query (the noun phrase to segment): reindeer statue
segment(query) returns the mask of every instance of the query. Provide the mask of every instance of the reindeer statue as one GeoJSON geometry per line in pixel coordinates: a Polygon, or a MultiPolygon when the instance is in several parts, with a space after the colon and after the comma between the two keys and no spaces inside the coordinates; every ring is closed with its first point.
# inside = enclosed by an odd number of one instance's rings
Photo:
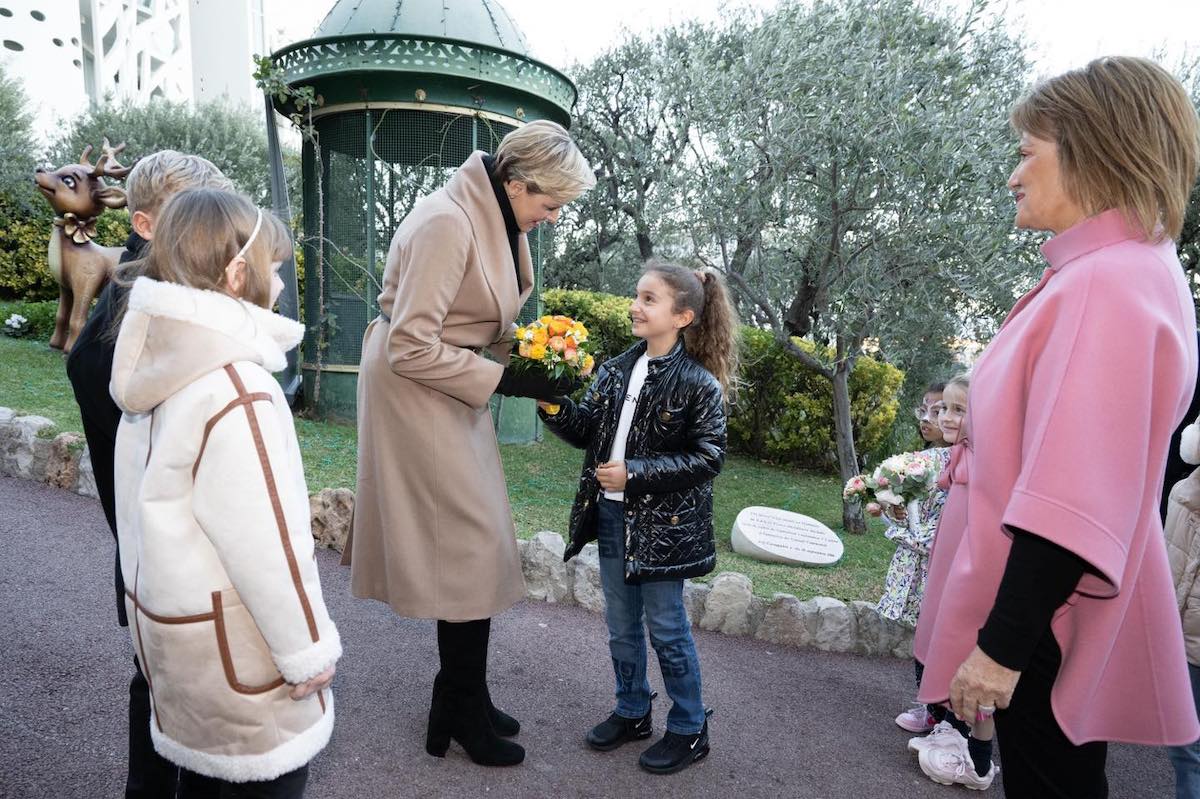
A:
{"type": "Polygon", "coordinates": [[[96,220],[106,209],[125,207],[126,197],[123,189],[105,184],[104,177],[123,179],[131,170],[117,163],[116,158],[125,147],[124,143],[112,148],[104,138],[101,154],[94,165],[90,163],[91,145],[86,147],[78,164],[69,164],[51,172],[39,167],[34,174],[37,188],[44,194],[56,215],[48,249],[49,268],[60,285],[60,296],[54,331],[49,343],[51,347],[69,352],[86,321],[91,304],[111,275],[123,250],[119,247],[101,247],[90,240],[96,235],[96,220]]]}

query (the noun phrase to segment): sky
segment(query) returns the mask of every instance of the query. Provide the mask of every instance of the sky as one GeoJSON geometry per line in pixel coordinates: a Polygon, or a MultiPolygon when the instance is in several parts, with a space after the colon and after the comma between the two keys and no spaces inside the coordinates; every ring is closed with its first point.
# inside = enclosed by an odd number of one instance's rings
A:
{"type": "MultiPolygon", "coordinates": [[[[1189,0],[1011,0],[997,4],[999,10],[1030,42],[1038,75],[1051,75],[1083,64],[1102,54],[1149,55],[1161,50],[1167,54],[1167,67],[1182,56],[1200,57],[1200,2],[1189,0]]],[[[777,5],[778,0],[638,0],[499,0],[526,35],[534,57],[562,70],[574,62],[585,62],[621,39],[624,29],[648,32],[690,19],[718,21],[725,10],[739,5],[767,11],[777,5]]],[[[332,5],[334,0],[264,0],[268,29],[274,32],[276,47],[308,37],[332,5]]],[[[942,0],[943,7],[963,9],[969,0],[942,0]]]]}

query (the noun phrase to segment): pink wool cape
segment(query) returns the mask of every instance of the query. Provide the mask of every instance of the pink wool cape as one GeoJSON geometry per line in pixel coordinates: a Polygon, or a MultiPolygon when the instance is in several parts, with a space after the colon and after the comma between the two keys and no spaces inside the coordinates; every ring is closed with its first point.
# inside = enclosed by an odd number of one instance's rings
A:
{"type": "Polygon", "coordinates": [[[1075,553],[1093,567],[1051,622],[1064,659],[1050,698],[1056,719],[1073,744],[1097,740],[1180,746],[1200,737],[1158,509],[1169,440],[1188,406],[1197,375],[1196,315],[1172,241],[1152,245],[1135,232],[1118,211],[1108,211],[1076,225],[1042,245],[1049,267],[1038,285],[1019,301],[975,367],[971,385],[966,447],[947,469],[953,480],[936,539],[913,651],[926,667],[919,695],[921,702],[946,702],[952,677],[971,651],[993,605],[1011,546],[1011,527],[1033,532],[1075,553]]]}

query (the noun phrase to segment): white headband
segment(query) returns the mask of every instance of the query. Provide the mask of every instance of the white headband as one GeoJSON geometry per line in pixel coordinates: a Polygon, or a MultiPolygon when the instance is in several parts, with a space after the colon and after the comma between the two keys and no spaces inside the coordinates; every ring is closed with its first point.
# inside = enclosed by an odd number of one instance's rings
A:
{"type": "Polygon", "coordinates": [[[262,209],[258,207],[256,223],[248,239],[235,256],[233,260],[243,257],[257,236],[261,228],[263,217],[262,209]]]}

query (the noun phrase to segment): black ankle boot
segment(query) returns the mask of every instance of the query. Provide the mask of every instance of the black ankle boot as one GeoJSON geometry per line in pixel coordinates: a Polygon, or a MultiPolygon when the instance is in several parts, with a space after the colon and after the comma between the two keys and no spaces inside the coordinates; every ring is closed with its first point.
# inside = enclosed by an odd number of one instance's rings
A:
{"type": "Polygon", "coordinates": [[[709,741],[707,720],[701,731],[692,735],[682,735],[668,731],[663,738],[644,752],[639,759],[639,765],[646,771],[657,774],[668,774],[677,772],[702,759],[709,753],[709,741]]]}
{"type": "MultiPolygon", "coordinates": [[[[519,734],[521,727],[517,720],[495,706],[492,702],[489,693],[487,697],[488,717],[496,734],[502,737],[512,737],[519,734]]],[[[445,683],[444,671],[439,671],[435,678],[433,689],[433,705],[436,706],[439,693],[443,690],[445,683]]],[[[430,729],[433,729],[434,709],[431,705],[430,722],[430,729]]]]}
{"type": "Polygon", "coordinates": [[[630,741],[646,739],[652,734],[651,711],[648,711],[642,718],[630,718],[621,716],[614,712],[604,721],[592,728],[585,737],[588,746],[598,751],[611,751],[630,741]]]}
{"type": "Polygon", "coordinates": [[[440,757],[444,756],[451,739],[459,743],[473,762],[486,766],[511,766],[519,764],[524,760],[525,751],[521,746],[498,736],[493,729],[487,713],[487,706],[482,692],[467,690],[460,692],[451,687],[442,694],[442,706],[445,710],[445,716],[431,714],[430,732],[427,741],[427,753],[440,757]]]}

